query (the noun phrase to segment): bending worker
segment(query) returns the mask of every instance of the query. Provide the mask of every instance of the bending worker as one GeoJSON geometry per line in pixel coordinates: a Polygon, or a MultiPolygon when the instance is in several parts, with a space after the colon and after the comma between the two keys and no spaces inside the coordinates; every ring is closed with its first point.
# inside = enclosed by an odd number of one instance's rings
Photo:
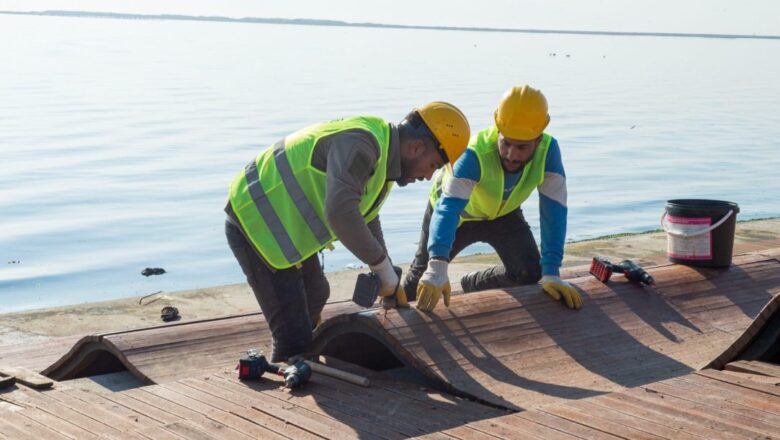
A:
{"type": "Polygon", "coordinates": [[[416,180],[429,180],[437,169],[459,157],[467,147],[470,131],[468,122],[460,110],[445,102],[433,102],[411,112],[396,126],[377,117],[355,117],[330,121],[311,126],[289,135],[261,153],[238,174],[230,186],[226,226],[227,240],[253,291],[272,333],[273,341],[272,362],[286,361],[292,356],[309,354],[313,331],[331,291],[316,254],[338,240],[377,275],[381,282],[380,297],[396,295],[398,306],[409,306],[385,247],[378,213],[394,183],[403,186],[416,180]]]}
{"type": "Polygon", "coordinates": [[[559,277],[559,269],[562,263],[567,217],[565,174],[557,141],[544,131],[550,120],[546,98],[539,90],[526,85],[508,89],[494,114],[495,125],[479,132],[471,140],[467,150],[450,171],[449,167],[437,175],[426,210],[418,250],[404,283],[404,289],[409,300],[417,297],[417,309],[431,311],[442,296],[445,304],[449,307],[450,289],[447,264],[462,250],[475,242],[486,242],[494,248],[503,264],[488,269],[467,274],[461,280],[463,291],[467,292],[541,282],[544,291],[555,300],[562,299],[569,308],[580,309],[581,297],[575,288],[559,277]],[[535,188],[539,192],[542,250],[540,255],[535,240],[521,210],[521,203],[526,200],[535,188]]]}

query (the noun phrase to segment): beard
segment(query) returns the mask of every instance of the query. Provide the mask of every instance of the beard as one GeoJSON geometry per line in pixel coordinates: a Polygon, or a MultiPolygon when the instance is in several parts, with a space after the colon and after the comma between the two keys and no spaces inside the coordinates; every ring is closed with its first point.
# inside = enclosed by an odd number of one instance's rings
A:
{"type": "Polygon", "coordinates": [[[517,173],[523,169],[527,162],[511,162],[504,158],[501,158],[501,165],[504,171],[510,173],[517,173]]]}
{"type": "Polygon", "coordinates": [[[407,158],[401,157],[401,173],[400,177],[396,180],[396,184],[401,187],[403,187],[415,181],[415,178],[411,174],[415,164],[415,161],[407,158]]]}

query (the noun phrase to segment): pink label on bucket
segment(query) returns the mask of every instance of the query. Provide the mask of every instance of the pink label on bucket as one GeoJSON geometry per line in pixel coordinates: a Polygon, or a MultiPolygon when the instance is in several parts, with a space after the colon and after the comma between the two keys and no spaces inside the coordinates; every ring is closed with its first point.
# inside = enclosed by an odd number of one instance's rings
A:
{"type": "Polygon", "coordinates": [[[682,217],[670,215],[667,215],[666,218],[669,223],[689,225],[710,225],[710,217],[696,218],[682,217]]]}
{"type": "Polygon", "coordinates": [[[711,217],[685,217],[666,215],[666,221],[669,229],[679,234],[688,235],[692,235],[689,237],[668,234],[667,239],[667,256],[673,258],[683,260],[708,260],[712,259],[712,241],[711,232],[700,234],[696,233],[706,229],[711,225],[711,217]]]}

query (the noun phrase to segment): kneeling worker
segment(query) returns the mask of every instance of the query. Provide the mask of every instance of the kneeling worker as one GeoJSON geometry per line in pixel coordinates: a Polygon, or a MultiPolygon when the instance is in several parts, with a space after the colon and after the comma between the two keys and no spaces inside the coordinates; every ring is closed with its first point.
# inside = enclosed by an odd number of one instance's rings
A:
{"type": "Polygon", "coordinates": [[[562,299],[569,308],[581,308],[581,297],[575,288],[559,277],[565,239],[567,215],[565,174],[557,141],[544,131],[550,120],[546,98],[539,90],[526,85],[508,89],[495,112],[495,125],[476,134],[465,153],[454,165],[452,171],[446,169],[437,174],[424,217],[422,232],[417,253],[404,282],[404,289],[409,300],[417,296],[417,309],[431,311],[443,296],[445,305],[449,307],[450,287],[447,271],[449,262],[463,249],[476,242],[486,242],[494,248],[503,263],[488,269],[467,274],[461,280],[463,291],[467,292],[541,282],[544,291],[555,300],[562,299]],[[521,205],[535,188],[539,194],[542,248],[541,257],[529,226],[522,215],[521,205]]]}
{"type": "Polygon", "coordinates": [[[381,207],[394,183],[403,186],[416,180],[429,180],[437,169],[457,159],[466,148],[470,134],[468,122],[460,110],[447,103],[433,102],[411,112],[397,126],[377,117],[355,117],[330,121],[311,126],[289,135],[261,153],[238,174],[230,186],[226,228],[228,242],[254,293],[271,331],[273,339],[272,362],[287,361],[290,357],[310,353],[313,332],[330,293],[328,283],[316,254],[338,240],[377,275],[381,281],[380,296],[397,295],[398,306],[408,306],[385,246],[378,215],[381,207]]]}

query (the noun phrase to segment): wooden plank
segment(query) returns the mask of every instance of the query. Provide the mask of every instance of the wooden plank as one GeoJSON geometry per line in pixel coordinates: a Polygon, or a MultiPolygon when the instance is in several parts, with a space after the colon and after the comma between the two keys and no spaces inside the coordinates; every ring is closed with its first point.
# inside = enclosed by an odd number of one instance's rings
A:
{"type": "Polygon", "coordinates": [[[127,411],[115,404],[98,405],[93,402],[88,402],[77,397],[78,392],[65,393],[59,390],[52,390],[47,393],[47,397],[55,399],[68,408],[92,419],[98,420],[102,423],[122,432],[131,432],[141,427],[151,426],[150,421],[154,424],[149,418],[131,411],[127,411]]]}
{"type": "Polygon", "coordinates": [[[605,406],[600,399],[587,399],[579,401],[568,403],[567,406],[577,408],[584,414],[596,414],[601,418],[606,419],[648,434],[649,435],[678,440],[697,440],[701,438],[677,428],[671,428],[655,421],[636,416],[629,407],[617,405],[609,406],[605,406]]]}
{"type": "Polygon", "coordinates": [[[209,403],[209,399],[198,400],[200,391],[187,387],[168,385],[170,386],[155,386],[146,388],[148,391],[156,395],[196,411],[207,417],[220,423],[234,430],[248,438],[256,438],[257,435],[261,435],[265,438],[285,438],[271,431],[262,428],[246,421],[229,413],[230,410],[236,410],[235,405],[231,408],[223,404],[226,402],[213,400],[209,403]],[[256,434],[259,432],[263,434],[256,434]]]}
{"type": "Polygon", "coordinates": [[[778,378],[780,378],[780,366],[760,361],[754,361],[738,360],[726,364],[724,368],[727,370],[750,373],[778,378]]]}
{"type": "Polygon", "coordinates": [[[4,432],[13,432],[13,439],[31,439],[40,440],[45,439],[60,440],[69,438],[62,434],[18,413],[13,414],[15,415],[3,418],[3,426],[6,428],[0,428],[4,432]]]}
{"type": "Polygon", "coordinates": [[[12,376],[16,378],[16,381],[26,386],[37,389],[44,389],[49,388],[53,385],[53,381],[46,377],[22,367],[0,366],[0,374],[7,376],[12,376]]]}
{"type": "MultiPolygon", "coordinates": [[[[689,417],[702,423],[720,427],[725,431],[736,433],[751,438],[774,435],[780,430],[778,426],[774,426],[755,417],[748,417],[712,406],[702,404],[697,401],[679,398],[665,392],[655,390],[651,385],[641,389],[630,389],[619,394],[634,397],[644,402],[650,402],[666,406],[679,412],[683,412],[689,417]]],[[[662,385],[655,388],[667,390],[662,385]]]]}
{"type": "Polygon", "coordinates": [[[195,411],[166,399],[159,397],[142,389],[134,389],[123,392],[126,395],[175,415],[186,421],[179,421],[164,425],[165,429],[177,433],[191,425],[197,427],[197,431],[217,438],[234,437],[245,437],[244,435],[232,430],[226,426],[202,415],[195,411]],[[171,430],[170,426],[174,426],[176,429],[171,430]]]}
{"type": "Polygon", "coordinates": [[[623,424],[610,418],[601,417],[600,414],[593,414],[582,410],[577,407],[567,404],[557,404],[544,407],[538,411],[547,413],[594,429],[600,431],[609,433],[623,438],[656,440],[664,438],[623,424]]]}
{"type": "MultiPolygon", "coordinates": [[[[644,387],[653,391],[684,400],[701,404],[739,416],[740,418],[753,419],[756,425],[760,425],[767,424],[775,426],[778,431],[780,431],[780,415],[771,414],[762,410],[741,404],[732,402],[724,398],[722,394],[714,396],[708,394],[702,390],[693,389],[690,387],[680,386],[679,382],[666,381],[665,382],[650,384],[644,387]]],[[[729,414],[723,414],[724,419],[730,417],[729,414]]]]}
{"type": "Polygon", "coordinates": [[[10,396],[14,401],[26,406],[36,407],[60,419],[73,424],[95,435],[108,435],[113,432],[118,432],[118,430],[96,419],[87,411],[88,415],[71,408],[70,404],[66,405],[48,395],[55,390],[51,390],[44,392],[38,392],[28,389],[19,389],[10,396]]]}
{"type": "Polygon", "coordinates": [[[697,371],[695,374],[716,380],[736,385],[775,396],[780,396],[780,387],[763,384],[747,380],[741,379],[738,377],[716,370],[707,369],[705,370],[697,371]]]}
{"type": "MultiPolygon", "coordinates": [[[[247,409],[239,410],[233,408],[232,413],[249,421],[272,430],[275,432],[290,438],[306,440],[311,440],[323,438],[286,421],[277,417],[271,416],[261,412],[247,409]]],[[[214,380],[209,378],[202,379],[185,379],[184,383],[194,388],[209,394],[216,400],[228,402],[243,408],[251,408],[252,404],[256,401],[257,396],[250,396],[230,390],[218,384],[213,384],[214,380]]]]}
{"type": "Polygon", "coordinates": [[[193,440],[217,440],[223,438],[231,438],[229,437],[214,437],[200,430],[198,426],[193,425],[187,422],[175,422],[164,426],[165,429],[186,439],[193,440]]]}
{"type": "MultiPolygon", "coordinates": [[[[436,395],[426,398],[420,397],[420,393],[411,392],[412,386],[399,382],[389,383],[378,378],[369,389],[341,382],[326,376],[317,376],[306,386],[305,393],[314,396],[317,405],[341,413],[346,412],[393,430],[388,436],[395,437],[401,434],[405,437],[417,436],[435,430],[443,430],[449,428],[448,434],[458,437],[459,429],[451,427],[484,417],[485,413],[495,416],[503,414],[503,411],[485,411],[481,405],[463,403],[467,408],[462,409],[453,404],[448,404],[444,396],[436,395]],[[425,414],[425,424],[420,424],[420,414],[425,414]]],[[[280,398],[284,398],[285,394],[275,390],[264,391],[280,398]]],[[[462,433],[472,435],[471,431],[462,433]]]]}
{"type": "MultiPolygon", "coordinates": [[[[277,399],[268,399],[262,398],[252,403],[252,408],[256,410],[287,421],[305,430],[327,438],[356,438],[365,436],[374,437],[371,433],[365,433],[355,428],[339,422],[331,418],[297,405],[297,398],[295,403],[284,403],[277,399]]],[[[257,398],[257,392],[254,388],[258,385],[251,383],[241,384],[232,382],[218,376],[211,376],[220,380],[219,385],[236,392],[257,398]]]]}
{"type": "Polygon", "coordinates": [[[27,408],[20,414],[26,417],[61,434],[66,437],[73,439],[88,439],[97,438],[96,435],[86,430],[67,420],[62,419],[37,408],[27,408]]]}
{"type": "Polygon", "coordinates": [[[106,413],[111,415],[107,420],[118,418],[124,423],[126,421],[132,425],[130,428],[137,430],[147,427],[160,426],[164,424],[142,413],[127,407],[109,399],[104,395],[99,394],[78,389],[68,389],[60,391],[64,395],[87,403],[100,410],[102,415],[106,413]]]}
{"type": "Polygon", "coordinates": [[[769,395],[751,390],[734,384],[719,381],[695,374],[690,374],[668,381],[677,386],[684,386],[688,387],[694,391],[716,398],[720,398],[752,408],[767,412],[771,414],[780,415],[780,397],[769,395]]]}
{"type": "Polygon", "coordinates": [[[571,421],[567,419],[551,414],[540,411],[524,411],[511,416],[518,417],[538,423],[569,434],[577,438],[593,440],[611,440],[621,438],[611,434],[597,430],[585,425],[571,421]]]}
{"type": "Polygon", "coordinates": [[[766,384],[772,386],[776,386],[780,385],[780,378],[750,373],[733,371],[724,369],[720,371],[725,375],[748,381],[753,383],[766,384]]]}
{"type": "Polygon", "coordinates": [[[10,416],[6,417],[0,417],[0,432],[7,438],[15,440],[26,440],[30,439],[35,440],[40,440],[40,438],[35,436],[33,433],[29,433],[25,430],[21,429],[15,425],[10,423],[10,416]]]}
{"type": "Polygon", "coordinates": [[[124,392],[102,395],[105,399],[115,403],[135,412],[143,415],[161,424],[168,424],[183,420],[182,418],[155,406],[149,404],[133,398],[124,392]]]}
{"type": "Polygon", "coordinates": [[[26,368],[32,371],[40,372],[53,363],[68,352],[69,350],[81,337],[79,334],[74,336],[58,337],[52,338],[45,341],[30,343],[24,343],[2,346],[0,348],[0,364],[17,366],[26,368]]]}
{"type": "MultiPolygon", "coordinates": [[[[669,405],[662,398],[657,402],[642,399],[623,393],[614,393],[599,397],[593,400],[606,405],[616,404],[621,407],[651,421],[665,425],[669,427],[683,430],[688,433],[707,438],[739,439],[745,437],[746,433],[735,433],[736,427],[725,424],[719,421],[697,415],[669,405]]],[[[641,393],[652,394],[646,392],[641,389],[641,393]]]]}
{"type": "Polygon", "coordinates": [[[168,430],[161,426],[157,427],[139,429],[138,433],[144,436],[149,439],[156,440],[180,440],[184,439],[184,438],[168,430]]]}

